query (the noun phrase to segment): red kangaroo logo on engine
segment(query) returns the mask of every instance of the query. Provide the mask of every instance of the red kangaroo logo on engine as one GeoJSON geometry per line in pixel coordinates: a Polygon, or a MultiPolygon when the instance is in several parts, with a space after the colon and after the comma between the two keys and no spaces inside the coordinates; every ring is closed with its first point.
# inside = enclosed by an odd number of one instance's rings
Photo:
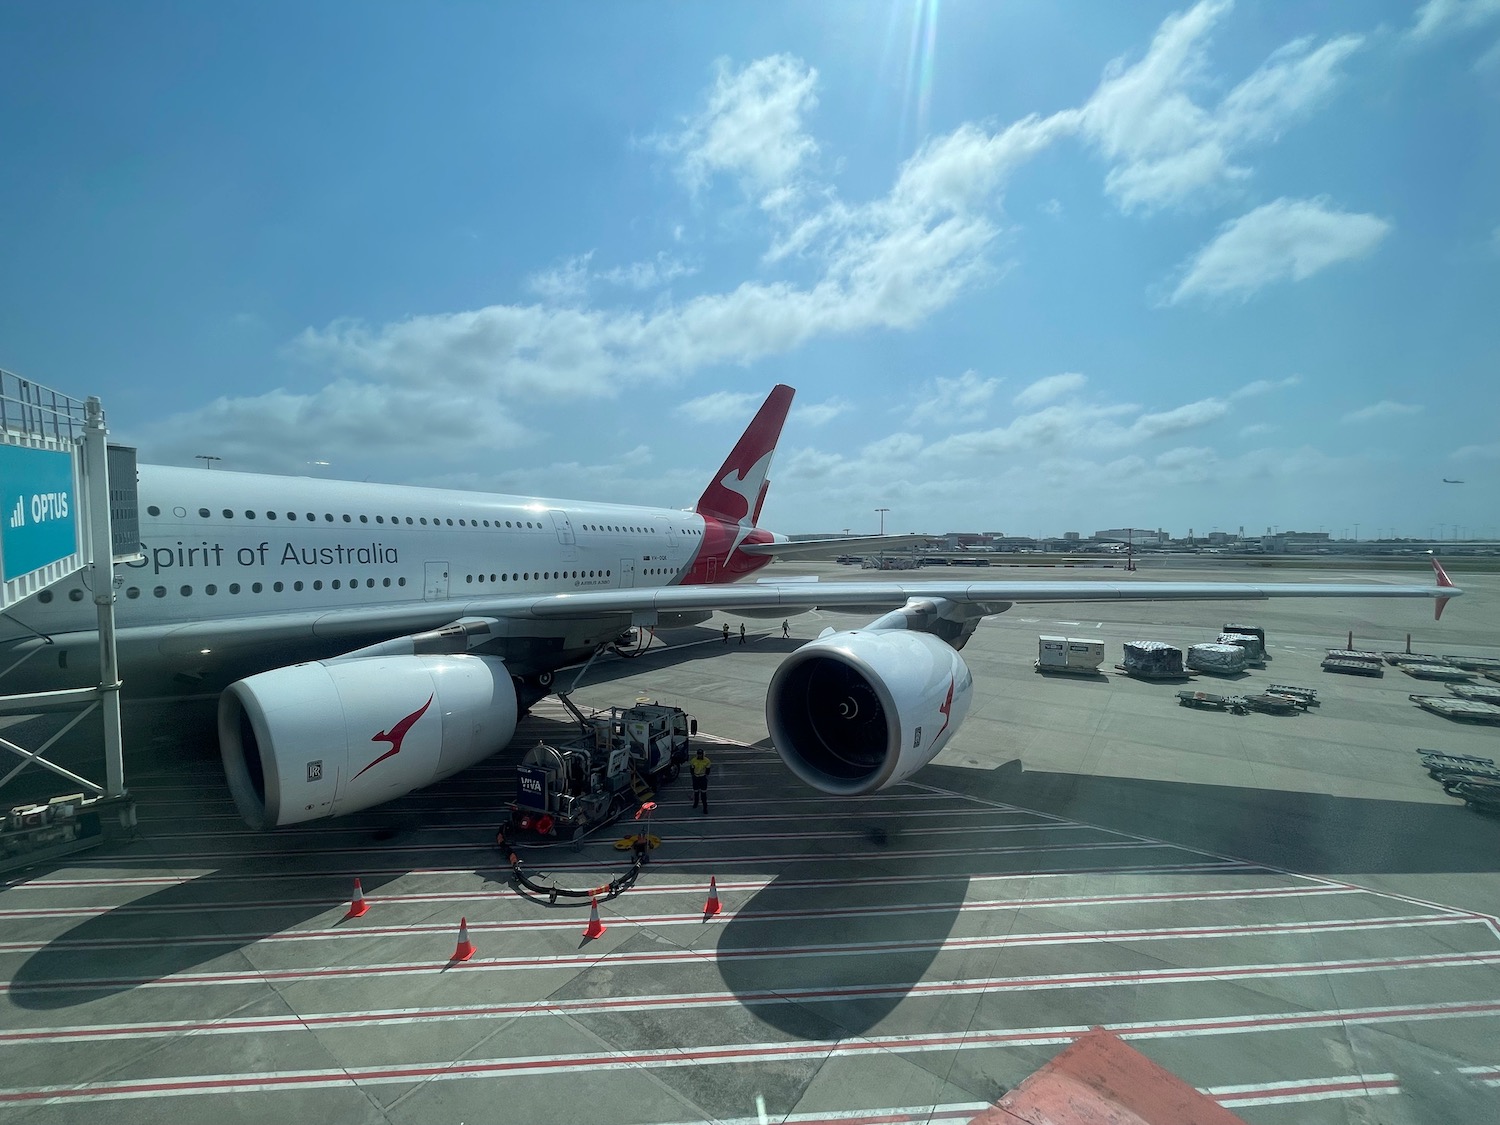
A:
{"type": "Polygon", "coordinates": [[[934,745],[947,728],[951,719],[951,712],[956,681],[950,678],[950,686],[944,703],[940,706],[939,710],[945,717],[944,724],[932,741],[934,745]]]}
{"type": "Polygon", "coordinates": [[[428,701],[417,710],[406,716],[396,723],[389,732],[382,731],[371,737],[372,742],[382,741],[391,743],[391,749],[379,756],[354,775],[351,781],[355,779],[378,763],[399,753],[404,739],[411,728],[422,716],[430,706],[435,696],[430,695],[428,701]]]}

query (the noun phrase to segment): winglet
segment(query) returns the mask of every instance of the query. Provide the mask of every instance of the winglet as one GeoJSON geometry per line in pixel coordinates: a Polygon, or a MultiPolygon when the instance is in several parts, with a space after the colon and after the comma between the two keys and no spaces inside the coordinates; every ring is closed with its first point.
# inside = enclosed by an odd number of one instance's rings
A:
{"type": "Polygon", "coordinates": [[[1438,588],[1455,588],[1455,593],[1451,595],[1439,596],[1435,599],[1435,620],[1440,620],[1444,608],[1448,601],[1459,592],[1436,557],[1432,555],[1430,560],[1436,574],[1438,588]]]}
{"type": "Polygon", "coordinates": [[[713,516],[732,524],[753,525],[759,516],[768,484],[767,475],[770,463],[795,392],[790,386],[777,385],[773,389],[727,458],[701,496],[695,509],[699,514],[713,516]]]}

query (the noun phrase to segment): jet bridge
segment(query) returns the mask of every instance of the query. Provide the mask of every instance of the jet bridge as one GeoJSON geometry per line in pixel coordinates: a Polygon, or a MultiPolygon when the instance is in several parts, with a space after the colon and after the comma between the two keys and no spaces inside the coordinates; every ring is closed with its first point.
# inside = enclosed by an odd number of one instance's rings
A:
{"type": "MultiPolygon", "coordinates": [[[[0,716],[26,717],[76,709],[77,713],[34,750],[0,735],[0,769],[11,756],[21,759],[0,776],[0,870],[22,866],[99,843],[111,816],[123,827],[133,827],[134,814],[124,782],[118,667],[115,638],[116,564],[141,557],[134,449],[108,445],[103,408],[98,398],[77,399],[0,369],[0,614],[24,628],[24,617],[13,613],[44,589],[79,573],[97,608],[100,680],[96,687],[0,696],[0,716]],[[102,713],[104,781],[95,782],[44,757],[62,738],[97,709],[102,713]],[[29,766],[52,772],[69,791],[41,803],[34,800],[16,806],[4,800],[7,787],[29,766]]],[[[39,631],[33,644],[19,647],[20,656],[0,668],[0,693],[7,673],[48,650],[52,639],[39,631]]]]}

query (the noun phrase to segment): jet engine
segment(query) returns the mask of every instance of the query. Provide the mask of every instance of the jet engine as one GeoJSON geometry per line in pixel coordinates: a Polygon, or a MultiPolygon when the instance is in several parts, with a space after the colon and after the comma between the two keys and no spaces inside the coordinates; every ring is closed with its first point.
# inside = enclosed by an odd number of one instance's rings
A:
{"type": "Polygon", "coordinates": [[[515,686],[501,659],[469,655],[402,655],[298,664],[258,674],[233,683],[221,696],[218,713],[220,748],[230,790],[242,817],[253,827],[262,829],[351,813],[398,797],[459,771],[507,745],[515,730],[519,714],[515,686]]]}
{"type": "Polygon", "coordinates": [[[967,713],[972,693],[972,675],[956,649],[929,633],[892,629],[831,633],[800,648],[776,669],[767,694],[766,719],[774,746],[791,771],[815,788],[834,795],[855,796],[874,792],[905,779],[929,762],[956,732],[967,713]]]}

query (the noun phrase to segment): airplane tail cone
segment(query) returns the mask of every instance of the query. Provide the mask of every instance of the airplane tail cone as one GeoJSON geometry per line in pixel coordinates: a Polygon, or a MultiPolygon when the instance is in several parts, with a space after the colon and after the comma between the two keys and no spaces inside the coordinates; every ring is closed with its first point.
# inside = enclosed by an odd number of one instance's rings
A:
{"type": "Polygon", "coordinates": [[[450,960],[454,962],[465,962],[471,959],[477,951],[470,941],[467,928],[466,917],[461,918],[458,940],[455,951],[450,960]]]}
{"type": "Polygon", "coordinates": [[[607,931],[600,918],[596,898],[591,898],[591,911],[589,921],[583,935],[585,939],[594,939],[600,937],[607,931]]]}
{"type": "Polygon", "coordinates": [[[350,905],[344,918],[349,919],[363,916],[370,908],[363,895],[360,878],[355,877],[350,905]]]}
{"type": "Polygon", "coordinates": [[[723,908],[717,890],[716,877],[711,876],[708,898],[704,908],[704,919],[718,915],[723,908]]]}

